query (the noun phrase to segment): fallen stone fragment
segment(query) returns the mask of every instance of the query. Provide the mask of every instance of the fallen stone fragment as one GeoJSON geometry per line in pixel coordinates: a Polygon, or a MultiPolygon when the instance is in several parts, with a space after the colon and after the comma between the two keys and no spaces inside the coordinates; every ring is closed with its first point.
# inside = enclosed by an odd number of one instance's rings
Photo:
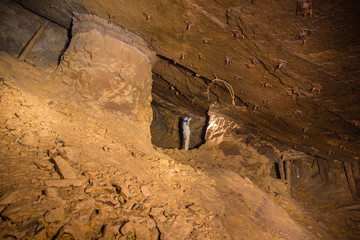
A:
{"type": "Polygon", "coordinates": [[[86,179],[51,179],[47,180],[44,180],[45,185],[48,187],[81,187],[85,185],[86,183],[86,179]]]}
{"type": "Polygon", "coordinates": [[[5,217],[5,218],[9,219],[14,222],[20,222],[30,218],[36,215],[36,212],[34,208],[30,203],[26,202],[17,202],[15,203],[10,205],[1,212],[1,216],[5,217]]]}
{"type": "Polygon", "coordinates": [[[99,240],[115,239],[114,238],[114,236],[116,232],[114,230],[112,226],[108,225],[106,225],[104,229],[102,237],[99,238],[99,240]]]}
{"type": "Polygon", "coordinates": [[[36,240],[41,240],[46,239],[48,238],[47,231],[46,231],[44,226],[37,226],[39,227],[35,230],[34,234],[37,234],[31,239],[36,240]]]}
{"type": "Polygon", "coordinates": [[[54,157],[58,156],[59,153],[58,152],[56,149],[53,149],[49,150],[48,154],[50,158],[56,158],[54,157]]]}
{"type": "Polygon", "coordinates": [[[94,194],[96,193],[97,194],[102,193],[115,194],[116,192],[116,191],[114,187],[98,186],[90,186],[85,189],[85,192],[90,194],[94,194]]]}
{"type": "Polygon", "coordinates": [[[135,231],[135,222],[133,221],[129,221],[127,222],[121,227],[120,232],[124,235],[130,235],[130,234],[134,235],[135,231]]]}
{"type": "Polygon", "coordinates": [[[120,196],[119,195],[118,200],[121,205],[124,205],[126,202],[122,196],[120,196]]]}
{"type": "Polygon", "coordinates": [[[136,200],[132,199],[128,200],[130,201],[125,201],[127,202],[123,205],[122,210],[129,213],[133,211],[132,210],[133,206],[137,203],[136,200]]]}
{"type": "Polygon", "coordinates": [[[164,209],[159,207],[152,207],[150,211],[150,215],[153,217],[160,216],[158,215],[163,215],[164,209]]]}
{"type": "Polygon", "coordinates": [[[86,239],[84,235],[81,231],[81,230],[76,227],[72,225],[66,225],[62,227],[57,235],[54,239],[58,240],[63,239],[71,239],[80,240],[84,240],[86,239]]]}
{"type": "Polygon", "coordinates": [[[32,132],[30,133],[25,133],[21,139],[19,141],[20,144],[25,146],[34,147],[38,146],[39,142],[39,140],[38,136],[34,135],[36,134],[32,132]]]}
{"type": "Polygon", "coordinates": [[[41,201],[42,206],[46,207],[45,208],[45,210],[49,211],[53,209],[60,208],[65,208],[63,207],[67,204],[66,200],[64,200],[60,197],[44,197],[41,201]]]}
{"type": "Polygon", "coordinates": [[[139,223],[138,222],[135,226],[135,234],[137,239],[142,239],[155,240],[159,238],[159,234],[157,229],[156,228],[156,227],[149,228],[147,221],[146,221],[141,224],[139,223]]]}
{"type": "Polygon", "coordinates": [[[54,188],[47,188],[45,194],[47,195],[45,196],[52,197],[58,197],[58,193],[56,189],[54,188]]]}
{"type": "Polygon", "coordinates": [[[132,206],[131,210],[134,211],[139,211],[143,209],[143,206],[141,204],[137,203],[136,203],[132,206]]]}
{"type": "Polygon", "coordinates": [[[54,159],[54,161],[57,167],[59,173],[63,178],[68,179],[77,179],[77,176],[69,164],[60,156],[56,156],[54,159]]]}
{"type": "Polygon", "coordinates": [[[123,188],[121,188],[120,196],[121,195],[125,201],[129,201],[127,200],[131,199],[130,194],[128,190],[129,189],[123,188]]]}
{"type": "Polygon", "coordinates": [[[169,161],[166,159],[160,159],[159,162],[161,166],[169,166],[169,161]]]}
{"type": "Polygon", "coordinates": [[[87,199],[76,202],[76,207],[75,205],[74,213],[80,212],[82,215],[89,215],[93,212],[94,208],[95,200],[92,198],[88,198],[90,199],[87,199]]]}
{"type": "Polygon", "coordinates": [[[49,160],[45,160],[46,159],[42,160],[38,160],[34,161],[34,164],[40,169],[49,171],[54,170],[54,166],[49,160]]]}
{"type": "MultiPolygon", "coordinates": [[[[23,221],[16,226],[18,226],[17,229],[18,233],[17,235],[19,239],[39,239],[38,237],[36,238],[34,237],[39,233],[45,229],[43,228],[45,228],[41,222],[38,217],[33,217],[35,218],[30,218],[24,221],[23,221]]],[[[40,236],[44,236],[42,233],[40,236]]]]}
{"type": "Polygon", "coordinates": [[[145,197],[147,197],[151,196],[151,195],[150,191],[149,191],[147,186],[144,185],[140,187],[141,191],[145,197]]]}
{"type": "Polygon", "coordinates": [[[79,151],[76,150],[72,148],[68,147],[63,147],[59,149],[59,152],[60,156],[66,160],[68,160],[71,164],[75,165],[78,164],[80,155],[79,151]]]}
{"type": "Polygon", "coordinates": [[[187,238],[190,234],[193,229],[193,224],[187,220],[184,216],[178,215],[180,216],[176,216],[176,218],[171,227],[169,228],[171,229],[167,234],[169,235],[166,235],[168,238],[173,239],[187,238]]]}
{"type": "Polygon", "coordinates": [[[64,220],[65,218],[65,214],[64,209],[60,207],[50,211],[45,214],[45,221],[49,223],[58,222],[60,222],[64,220]]]}
{"type": "Polygon", "coordinates": [[[107,206],[114,207],[120,204],[116,201],[112,199],[106,198],[96,198],[95,200],[97,204],[96,206],[100,209],[102,204],[107,206]]]}

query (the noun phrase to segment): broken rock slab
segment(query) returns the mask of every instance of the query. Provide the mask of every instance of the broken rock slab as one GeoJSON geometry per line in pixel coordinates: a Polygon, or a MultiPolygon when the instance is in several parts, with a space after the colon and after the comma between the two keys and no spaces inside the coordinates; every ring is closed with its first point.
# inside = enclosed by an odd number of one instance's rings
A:
{"type": "Polygon", "coordinates": [[[21,139],[20,138],[19,143],[25,146],[34,147],[38,146],[39,142],[39,137],[33,132],[29,132],[31,133],[25,133],[21,139]]]}
{"type": "Polygon", "coordinates": [[[135,229],[135,222],[133,221],[129,221],[127,222],[121,227],[120,232],[124,235],[134,235],[135,229]]]}
{"type": "Polygon", "coordinates": [[[127,201],[130,199],[131,199],[131,195],[128,189],[124,187],[121,188],[120,196],[123,197],[124,200],[127,201]]]}
{"type": "Polygon", "coordinates": [[[169,160],[165,159],[161,159],[159,160],[160,166],[164,167],[168,167],[170,163],[169,164],[169,160]]]}
{"type": "Polygon", "coordinates": [[[85,179],[51,179],[47,180],[44,180],[45,185],[48,187],[82,187],[85,185],[87,180],[85,179]]]}
{"type": "Polygon", "coordinates": [[[54,170],[54,165],[47,159],[43,159],[41,160],[37,160],[33,161],[36,166],[40,169],[48,171],[54,170]]]}
{"type": "Polygon", "coordinates": [[[45,196],[52,197],[56,197],[54,198],[58,197],[58,193],[56,189],[54,188],[47,188],[45,194],[47,195],[45,196]]]}
{"type": "Polygon", "coordinates": [[[32,205],[31,204],[31,203],[24,201],[20,202],[17,202],[13,204],[10,205],[1,212],[1,216],[11,220],[11,221],[16,222],[20,222],[35,216],[36,215],[36,211],[32,205]]]}
{"type": "Polygon", "coordinates": [[[65,213],[64,208],[60,207],[55,209],[54,209],[50,211],[45,214],[45,221],[49,223],[58,222],[62,222],[65,218],[65,213]]]}
{"type": "Polygon", "coordinates": [[[151,196],[151,194],[147,186],[144,185],[140,187],[140,189],[142,193],[145,197],[147,197],[151,196]]]}
{"type": "Polygon", "coordinates": [[[64,239],[71,239],[80,240],[84,240],[86,239],[84,235],[81,231],[80,229],[75,226],[71,225],[65,225],[60,229],[59,234],[57,234],[56,238],[53,238],[57,240],[64,239]]]}
{"type": "Polygon", "coordinates": [[[74,149],[74,148],[67,147],[63,147],[58,150],[59,154],[63,159],[68,160],[71,164],[76,165],[79,163],[80,152],[74,149]]]}
{"type": "Polygon", "coordinates": [[[60,156],[57,156],[53,159],[57,167],[59,173],[63,178],[68,179],[76,179],[78,178],[76,174],[70,165],[60,156]]]}
{"type": "Polygon", "coordinates": [[[116,194],[116,189],[114,187],[102,186],[88,186],[85,190],[86,193],[91,194],[116,194]]]}
{"type": "Polygon", "coordinates": [[[48,151],[48,153],[49,157],[53,159],[54,158],[57,156],[59,155],[57,154],[59,154],[57,149],[52,149],[48,151]]]}
{"type": "Polygon", "coordinates": [[[123,235],[127,236],[131,236],[135,235],[136,239],[145,240],[154,240],[159,239],[159,233],[156,227],[156,223],[151,219],[131,219],[131,220],[127,222],[121,227],[120,231],[123,235]]]}

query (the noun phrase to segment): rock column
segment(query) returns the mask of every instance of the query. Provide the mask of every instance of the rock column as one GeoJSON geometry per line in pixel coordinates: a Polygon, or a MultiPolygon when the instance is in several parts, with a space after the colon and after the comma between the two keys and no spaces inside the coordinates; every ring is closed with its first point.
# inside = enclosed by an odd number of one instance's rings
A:
{"type": "Polygon", "coordinates": [[[72,36],[70,44],[68,48],[64,54],[60,65],[61,77],[63,81],[74,89],[77,96],[82,100],[88,101],[96,106],[109,111],[120,114],[125,118],[132,122],[138,122],[137,125],[145,128],[148,135],[152,118],[151,99],[152,77],[152,65],[155,59],[155,53],[149,49],[147,43],[139,37],[117,25],[112,24],[101,18],[92,15],[82,14],[84,15],[76,14],[73,19],[72,36]]]}

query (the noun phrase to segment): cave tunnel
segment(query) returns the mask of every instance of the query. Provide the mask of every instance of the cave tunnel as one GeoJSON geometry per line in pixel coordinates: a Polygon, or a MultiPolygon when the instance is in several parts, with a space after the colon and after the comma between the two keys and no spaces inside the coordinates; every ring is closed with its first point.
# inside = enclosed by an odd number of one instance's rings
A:
{"type": "Polygon", "coordinates": [[[360,105],[359,62],[360,50],[360,27],[359,3],[354,0],[345,1],[291,0],[279,1],[261,0],[199,1],[189,0],[161,1],[61,0],[2,0],[0,7],[0,239],[7,239],[228,239],[360,239],[360,105]],[[182,126],[185,117],[192,117],[189,152],[184,150],[182,126]]]}

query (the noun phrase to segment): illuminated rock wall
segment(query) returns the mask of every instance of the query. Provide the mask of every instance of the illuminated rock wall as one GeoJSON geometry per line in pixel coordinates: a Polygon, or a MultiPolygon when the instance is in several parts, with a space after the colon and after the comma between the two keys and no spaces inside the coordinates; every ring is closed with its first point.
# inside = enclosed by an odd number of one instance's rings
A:
{"type": "Polygon", "coordinates": [[[152,82],[151,69],[155,56],[148,48],[146,43],[137,36],[116,25],[108,23],[107,21],[92,15],[78,15],[73,18],[72,38],[69,46],[62,58],[59,71],[63,82],[71,87],[79,97],[81,101],[86,101],[98,107],[108,110],[129,119],[129,121],[136,121],[141,125],[148,136],[150,136],[149,129],[152,118],[151,101],[151,88],[152,82]]]}

